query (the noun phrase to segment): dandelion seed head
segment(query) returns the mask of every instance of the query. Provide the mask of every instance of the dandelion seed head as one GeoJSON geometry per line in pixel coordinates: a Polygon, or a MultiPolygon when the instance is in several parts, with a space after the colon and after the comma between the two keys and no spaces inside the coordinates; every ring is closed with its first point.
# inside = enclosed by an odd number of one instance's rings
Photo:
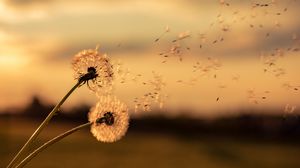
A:
{"type": "Polygon", "coordinates": [[[102,54],[98,52],[98,47],[95,48],[97,49],[90,49],[81,51],[73,57],[72,64],[72,65],[74,72],[74,78],[78,80],[82,80],[87,83],[88,87],[93,91],[96,92],[102,89],[106,89],[110,88],[113,78],[114,74],[113,71],[113,67],[109,59],[106,54],[102,54]]]}
{"type": "Polygon", "coordinates": [[[124,136],[127,131],[129,122],[129,117],[128,110],[127,106],[114,97],[108,96],[104,96],[102,97],[101,97],[99,102],[97,103],[95,107],[91,108],[91,109],[88,115],[88,120],[93,123],[91,127],[91,133],[95,136],[98,141],[107,142],[114,142],[120,139],[124,136]]]}

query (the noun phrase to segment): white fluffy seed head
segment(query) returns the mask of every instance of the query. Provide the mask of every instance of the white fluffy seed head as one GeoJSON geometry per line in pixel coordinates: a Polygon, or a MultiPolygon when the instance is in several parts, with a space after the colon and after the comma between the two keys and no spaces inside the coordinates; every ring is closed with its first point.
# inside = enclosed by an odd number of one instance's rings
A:
{"type": "Polygon", "coordinates": [[[128,128],[129,122],[129,118],[128,109],[126,105],[118,100],[117,98],[109,96],[102,96],[96,106],[92,107],[88,115],[88,120],[93,123],[91,127],[91,133],[95,136],[97,140],[104,142],[114,142],[122,138],[126,133],[128,128]],[[114,122],[111,125],[104,122],[100,123],[97,123],[97,120],[104,117],[104,115],[109,112],[112,113],[114,122]]]}
{"type": "Polygon", "coordinates": [[[98,48],[94,49],[90,49],[81,51],[73,57],[72,64],[72,65],[74,72],[74,78],[78,80],[83,76],[88,73],[88,68],[89,68],[93,67],[96,71],[97,77],[88,81],[86,81],[88,84],[89,89],[93,91],[93,92],[97,92],[100,90],[110,90],[113,79],[114,74],[113,71],[113,67],[109,59],[106,54],[101,54],[98,52],[98,48]]]}

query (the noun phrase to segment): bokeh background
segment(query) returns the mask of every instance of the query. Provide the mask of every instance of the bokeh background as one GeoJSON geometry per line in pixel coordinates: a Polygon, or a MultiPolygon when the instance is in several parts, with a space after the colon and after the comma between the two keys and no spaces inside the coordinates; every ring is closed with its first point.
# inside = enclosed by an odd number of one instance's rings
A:
{"type": "MultiPolygon", "coordinates": [[[[0,107],[0,166],[4,167],[51,109],[76,82],[71,65],[72,57],[77,53],[85,49],[94,49],[99,45],[99,52],[106,53],[111,59],[115,67],[119,67],[114,84],[114,95],[129,106],[132,118],[128,134],[119,142],[108,144],[97,142],[87,130],[76,133],[48,149],[32,161],[28,167],[148,167],[279,167],[300,167],[299,157],[300,123],[299,116],[300,81],[299,74],[300,20],[298,19],[300,2],[296,0],[246,0],[214,0],[186,1],[182,0],[150,1],[128,0],[124,1],[70,0],[2,0],[0,4],[0,107]],[[154,93],[160,96],[155,99],[151,97],[154,93]]],[[[97,101],[97,97],[85,87],[80,87],[67,101],[62,107],[60,115],[56,116],[46,132],[38,141],[37,145],[65,130],[86,121],[86,114],[97,101]]]]}

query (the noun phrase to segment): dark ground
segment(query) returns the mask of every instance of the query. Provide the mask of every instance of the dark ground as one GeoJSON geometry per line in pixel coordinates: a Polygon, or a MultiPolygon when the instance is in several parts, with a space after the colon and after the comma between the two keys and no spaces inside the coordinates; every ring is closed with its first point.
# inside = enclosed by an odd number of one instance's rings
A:
{"type": "MultiPolygon", "coordinates": [[[[124,138],[115,143],[109,144],[98,142],[91,134],[88,129],[77,132],[54,145],[44,151],[30,162],[29,167],[125,167],[196,167],[215,168],[219,167],[268,168],[283,167],[300,168],[300,119],[296,116],[279,116],[261,115],[257,112],[252,116],[250,111],[242,115],[219,118],[214,120],[196,119],[180,116],[171,119],[161,116],[150,116],[142,118],[136,118],[131,120],[128,132],[124,138]]],[[[37,99],[33,99],[32,104],[25,108],[20,110],[18,115],[7,114],[0,116],[0,167],[5,167],[9,161],[20,148],[47,114],[40,111],[50,111],[52,107],[43,105],[37,99]]],[[[87,106],[83,106],[71,110],[75,113],[60,114],[53,119],[45,131],[41,135],[34,147],[59,134],[79,124],[87,121],[86,114],[89,109],[87,106]]]]}

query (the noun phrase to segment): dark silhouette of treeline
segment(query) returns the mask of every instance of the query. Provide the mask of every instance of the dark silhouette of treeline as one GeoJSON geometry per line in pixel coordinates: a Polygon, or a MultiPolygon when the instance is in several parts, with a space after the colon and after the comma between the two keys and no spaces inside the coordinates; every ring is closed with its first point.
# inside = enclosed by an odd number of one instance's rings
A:
{"type": "MultiPolygon", "coordinates": [[[[300,118],[296,115],[285,116],[283,115],[274,115],[280,113],[273,113],[273,115],[264,115],[269,113],[262,113],[244,110],[243,112],[239,112],[240,115],[232,116],[225,116],[213,119],[197,118],[193,118],[186,116],[179,116],[171,118],[160,115],[155,115],[144,117],[134,117],[130,122],[129,132],[134,133],[134,132],[148,134],[168,134],[185,138],[194,138],[206,136],[227,136],[232,138],[237,137],[241,138],[265,140],[292,141],[300,144],[300,118]]],[[[38,97],[33,97],[31,104],[22,109],[14,109],[14,113],[8,110],[0,113],[2,117],[15,118],[19,117],[38,120],[43,120],[52,109],[53,109],[54,105],[47,105],[42,103],[38,97]]],[[[87,114],[90,108],[88,105],[82,105],[81,106],[75,107],[67,111],[60,112],[57,117],[55,115],[53,119],[56,122],[74,122],[83,123],[87,121],[87,114]]]]}

